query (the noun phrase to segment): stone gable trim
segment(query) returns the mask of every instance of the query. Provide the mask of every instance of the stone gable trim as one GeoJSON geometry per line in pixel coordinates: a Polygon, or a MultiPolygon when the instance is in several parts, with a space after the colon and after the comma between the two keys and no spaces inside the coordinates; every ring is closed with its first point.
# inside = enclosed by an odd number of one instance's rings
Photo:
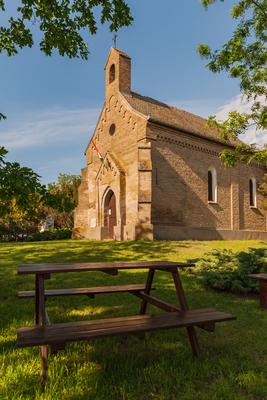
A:
{"type": "Polygon", "coordinates": [[[229,147],[233,149],[236,147],[235,145],[225,142],[222,140],[209,137],[193,131],[180,127],[177,125],[169,124],[157,119],[150,117],[148,117],[148,122],[155,123],[153,124],[159,125],[164,127],[169,128],[173,130],[183,132],[199,138],[201,139],[208,140],[206,141],[217,143],[224,146],[229,147]]]}
{"type": "Polygon", "coordinates": [[[122,92],[119,92],[119,94],[121,98],[122,104],[125,106],[132,112],[136,115],[137,115],[143,119],[147,121],[148,121],[148,117],[135,109],[132,107],[124,96],[122,92]]]}
{"type": "Polygon", "coordinates": [[[84,155],[86,155],[87,151],[89,148],[93,139],[97,132],[98,128],[100,122],[106,106],[106,102],[105,101],[102,107],[102,109],[99,115],[95,128],[91,138],[84,152],[84,155]]]}
{"type": "Polygon", "coordinates": [[[117,174],[118,173],[122,175],[125,175],[125,171],[124,170],[120,165],[114,156],[109,152],[107,152],[96,175],[95,180],[101,180],[102,176],[103,176],[104,170],[105,168],[109,168],[113,175],[116,176],[117,174]]]}
{"type": "Polygon", "coordinates": [[[112,95],[108,102],[106,100],[104,103],[91,138],[84,152],[85,156],[91,144],[93,139],[98,140],[97,136],[99,132],[103,131],[103,124],[106,123],[107,113],[111,111],[111,107],[110,103],[112,98],[116,99],[113,108],[117,109],[118,113],[123,114],[121,118],[126,118],[126,113],[128,120],[128,124],[131,124],[131,128],[132,130],[136,129],[137,120],[128,115],[127,111],[136,115],[147,121],[147,117],[132,108],[129,104],[125,98],[122,93],[118,92],[118,97],[112,95]]]}

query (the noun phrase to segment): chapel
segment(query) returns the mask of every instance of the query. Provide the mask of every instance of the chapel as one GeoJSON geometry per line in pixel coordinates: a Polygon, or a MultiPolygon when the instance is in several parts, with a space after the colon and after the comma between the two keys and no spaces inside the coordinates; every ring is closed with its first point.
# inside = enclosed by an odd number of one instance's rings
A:
{"type": "Polygon", "coordinates": [[[131,78],[131,57],[116,48],[111,48],[105,67],[105,100],[94,132],[85,151],[86,165],[82,170],[82,180],[79,189],[78,205],[75,211],[73,236],[77,238],[127,240],[160,240],[267,239],[267,229],[266,214],[262,206],[262,196],[258,189],[266,170],[262,166],[239,163],[234,168],[225,168],[219,158],[219,153],[226,148],[231,149],[239,142],[232,140],[226,143],[222,140],[218,131],[209,127],[206,120],[201,117],[132,91],[131,78]]]}

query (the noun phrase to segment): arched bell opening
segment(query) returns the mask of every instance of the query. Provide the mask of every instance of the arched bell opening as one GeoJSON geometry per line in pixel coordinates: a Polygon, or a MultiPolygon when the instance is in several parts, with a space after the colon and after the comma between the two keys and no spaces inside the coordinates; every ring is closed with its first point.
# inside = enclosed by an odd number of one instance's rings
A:
{"type": "Polygon", "coordinates": [[[105,197],[104,204],[104,226],[108,228],[108,236],[110,239],[114,239],[114,228],[117,224],[116,207],[116,198],[114,193],[110,188],[107,193],[105,197]]]}

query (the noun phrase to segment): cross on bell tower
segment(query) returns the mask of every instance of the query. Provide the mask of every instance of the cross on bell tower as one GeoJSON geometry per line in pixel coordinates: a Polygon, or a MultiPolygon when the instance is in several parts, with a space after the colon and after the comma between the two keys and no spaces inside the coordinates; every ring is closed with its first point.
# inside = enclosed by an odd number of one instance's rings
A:
{"type": "Polygon", "coordinates": [[[114,48],[116,48],[118,35],[115,33],[114,32],[113,38],[114,39],[112,39],[114,44],[114,48]]]}

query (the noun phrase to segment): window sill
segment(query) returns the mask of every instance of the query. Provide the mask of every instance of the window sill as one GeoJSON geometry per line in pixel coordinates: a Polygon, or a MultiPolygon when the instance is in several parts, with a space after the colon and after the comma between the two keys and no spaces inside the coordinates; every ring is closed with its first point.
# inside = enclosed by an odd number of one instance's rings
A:
{"type": "Polygon", "coordinates": [[[216,201],[208,201],[208,204],[218,204],[218,202],[216,201]]]}
{"type": "Polygon", "coordinates": [[[256,206],[249,206],[250,209],[258,209],[258,207],[256,206]]]}

